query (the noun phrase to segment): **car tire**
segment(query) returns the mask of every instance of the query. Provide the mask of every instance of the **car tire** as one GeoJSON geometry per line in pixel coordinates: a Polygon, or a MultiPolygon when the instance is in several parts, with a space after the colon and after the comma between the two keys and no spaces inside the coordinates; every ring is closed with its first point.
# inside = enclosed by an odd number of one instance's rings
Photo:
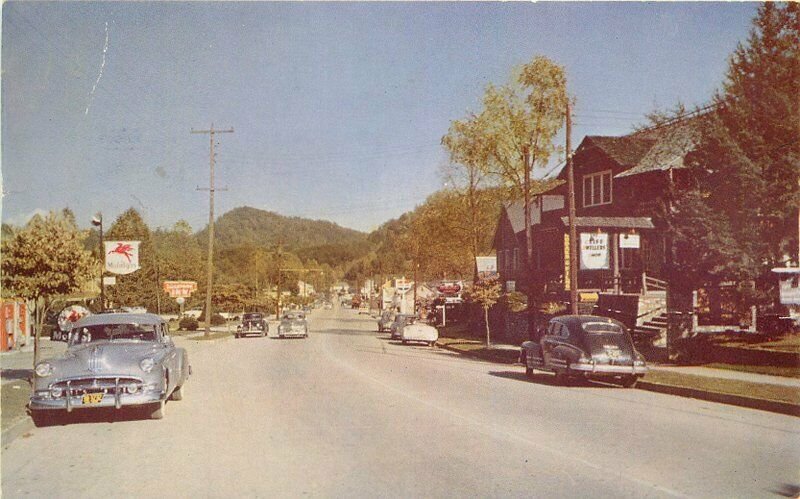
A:
{"type": "Polygon", "coordinates": [[[162,400],[158,402],[151,405],[150,414],[150,419],[159,420],[164,418],[165,412],[166,402],[162,400]]]}
{"type": "Polygon", "coordinates": [[[170,397],[170,400],[176,401],[180,401],[184,399],[183,385],[179,385],[181,386],[176,387],[172,393],[170,397]]]}
{"type": "Polygon", "coordinates": [[[436,342],[435,341],[431,341],[429,343],[428,341],[428,345],[431,347],[434,347],[436,342]]]}
{"type": "Polygon", "coordinates": [[[622,379],[621,384],[622,388],[635,388],[636,385],[639,379],[635,376],[627,376],[622,379]]]}
{"type": "Polygon", "coordinates": [[[526,366],[526,368],[525,373],[527,377],[531,378],[533,377],[534,369],[526,366]]]}
{"type": "Polygon", "coordinates": [[[570,384],[570,379],[567,373],[565,372],[556,372],[555,379],[557,385],[562,386],[569,386],[570,384]]]}
{"type": "Polygon", "coordinates": [[[403,345],[407,345],[408,341],[407,343],[407,340],[401,340],[401,342],[403,345]]]}

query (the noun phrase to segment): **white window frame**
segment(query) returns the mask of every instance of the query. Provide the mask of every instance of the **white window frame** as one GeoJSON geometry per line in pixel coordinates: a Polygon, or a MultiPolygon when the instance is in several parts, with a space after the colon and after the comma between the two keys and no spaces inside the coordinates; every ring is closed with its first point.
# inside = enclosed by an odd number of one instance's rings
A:
{"type": "Polygon", "coordinates": [[[607,170],[603,171],[584,175],[582,187],[583,203],[583,207],[590,207],[611,204],[613,200],[613,181],[612,170],[607,170]],[[608,175],[609,180],[608,185],[609,189],[608,196],[608,201],[603,201],[605,194],[603,184],[603,176],[608,175]],[[594,191],[593,187],[595,182],[600,182],[599,195],[599,200],[594,200],[594,191]]]}

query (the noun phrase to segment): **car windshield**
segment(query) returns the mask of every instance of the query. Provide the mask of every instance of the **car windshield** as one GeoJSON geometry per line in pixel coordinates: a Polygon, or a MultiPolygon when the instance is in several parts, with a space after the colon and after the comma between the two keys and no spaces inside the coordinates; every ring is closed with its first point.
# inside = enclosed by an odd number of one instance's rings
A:
{"type": "Polygon", "coordinates": [[[75,329],[71,332],[71,337],[70,344],[74,345],[92,343],[103,341],[115,341],[119,340],[130,341],[156,341],[156,330],[154,325],[144,325],[132,323],[130,324],[96,325],[83,327],[75,329]]]}
{"type": "Polygon", "coordinates": [[[624,331],[617,324],[609,322],[590,322],[582,324],[582,328],[586,333],[593,334],[623,334],[624,331]]]}
{"type": "Polygon", "coordinates": [[[262,319],[262,315],[259,313],[247,313],[243,315],[243,320],[247,321],[254,320],[258,320],[262,319]]]}
{"type": "Polygon", "coordinates": [[[289,314],[285,314],[283,317],[284,320],[301,320],[305,319],[303,314],[295,313],[291,313],[289,314]]]}

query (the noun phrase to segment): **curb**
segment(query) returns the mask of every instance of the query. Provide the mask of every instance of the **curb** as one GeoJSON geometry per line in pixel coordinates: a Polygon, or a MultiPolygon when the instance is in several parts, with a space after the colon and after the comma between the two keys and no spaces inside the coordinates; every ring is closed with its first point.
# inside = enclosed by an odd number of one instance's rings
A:
{"type": "MultiPolygon", "coordinates": [[[[637,389],[659,393],[696,399],[754,409],[786,415],[800,417],[800,405],[785,402],[707,391],[691,388],[649,382],[640,379],[636,385],[637,389]]],[[[447,345],[441,345],[437,343],[437,347],[488,362],[510,365],[516,364],[516,362],[505,362],[495,359],[490,359],[451,347],[447,345]]]]}
{"type": "Polygon", "coordinates": [[[636,387],[643,390],[672,395],[749,408],[792,416],[800,417],[800,405],[790,403],[764,399],[700,390],[692,388],[667,385],[639,380],[636,387]]]}

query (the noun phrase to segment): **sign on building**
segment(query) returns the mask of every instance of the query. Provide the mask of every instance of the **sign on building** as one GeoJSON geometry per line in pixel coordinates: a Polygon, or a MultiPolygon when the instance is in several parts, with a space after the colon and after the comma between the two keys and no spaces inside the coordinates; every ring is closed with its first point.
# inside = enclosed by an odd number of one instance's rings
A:
{"type": "Polygon", "coordinates": [[[480,256],[476,258],[476,266],[478,275],[478,279],[485,279],[497,276],[497,256],[480,256]]]}
{"type": "Polygon", "coordinates": [[[193,292],[197,290],[197,282],[193,281],[163,281],[163,288],[172,298],[184,297],[189,297],[193,292]]]}
{"type": "Polygon", "coordinates": [[[140,241],[104,241],[105,259],[105,268],[107,272],[118,274],[129,274],[139,269],[139,249],[140,241]]]}
{"type": "Polygon", "coordinates": [[[624,233],[619,235],[619,247],[622,249],[640,249],[640,238],[639,234],[630,234],[624,233]]]}
{"type": "Polygon", "coordinates": [[[608,233],[580,233],[580,268],[586,270],[605,269],[609,269],[609,237],[608,233]]]}

